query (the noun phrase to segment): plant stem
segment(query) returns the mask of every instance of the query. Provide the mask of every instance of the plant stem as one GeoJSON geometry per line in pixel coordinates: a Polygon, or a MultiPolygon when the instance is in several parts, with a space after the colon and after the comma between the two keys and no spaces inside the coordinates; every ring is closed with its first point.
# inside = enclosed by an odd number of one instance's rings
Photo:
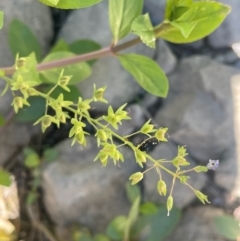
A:
{"type": "MultiPolygon", "coordinates": [[[[37,65],[37,69],[38,71],[42,71],[51,69],[56,68],[63,67],[74,64],[100,58],[101,57],[107,56],[115,54],[120,51],[130,47],[137,44],[141,42],[140,38],[136,38],[134,39],[126,42],[122,44],[116,45],[118,46],[107,47],[100,50],[95,51],[84,54],[78,55],[71,57],[65,58],[44,63],[41,63],[37,65]]],[[[16,70],[14,65],[13,67],[0,68],[1,71],[2,69],[5,73],[5,75],[13,75],[16,70]]]]}

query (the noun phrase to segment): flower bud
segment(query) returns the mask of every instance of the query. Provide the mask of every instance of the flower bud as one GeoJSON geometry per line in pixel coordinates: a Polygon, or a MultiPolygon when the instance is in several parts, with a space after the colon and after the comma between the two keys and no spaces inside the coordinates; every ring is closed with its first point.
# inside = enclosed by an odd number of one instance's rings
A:
{"type": "Polygon", "coordinates": [[[96,134],[94,135],[103,141],[107,141],[108,137],[106,132],[102,129],[98,129],[96,134]]]}
{"type": "Polygon", "coordinates": [[[168,128],[161,128],[157,130],[155,134],[156,139],[159,141],[167,142],[168,141],[165,137],[166,131],[167,133],[168,128]]]}
{"type": "Polygon", "coordinates": [[[64,86],[68,85],[69,82],[72,77],[73,76],[65,76],[61,77],[61,79],[59,80],[59,84],[60,86],[64,86]]]}
{"type": "Polygon", "coordinates": [[[26,58],[19,58],[18,60],[17,58],[16,65],[17,69],[24,67],[26,63],[26,58]]]}
{"type": "Polygon", "coordinates": [[[105,90],[106,90],[106,87],[101,87],[103,88],[96,89],[96,87],[94,84],[94,90],[93,97],[94,101],[101,101],[107,103],[107,101],[103,98],[105,90]]]}
{"type": "Polygon", "coordinates": [[[210,203],[208,200],[208,197],[201,192],[197,190],[193,191],[195,192],[195,194],[202,203],[205,204],[205,202],[210,203]]]}
{"type": "Polygon", "coordinates": [[[142,167],[144,166],[141,164],[146,162],[146,156],[143,154],[145,153],[139,150],[137,150],[136,152],[135,150],[135,154],[136,162],[142,167]]]}
{"type": "Polygon", "coordinates": [[[167,216],[169,216],[169,214],[173,206],[173,197],[171,196],[169,196],[167,200],[167,208],[168,212],[167,216]]]}
{"type": "Polygon", "coordinates": [[[46,115],[42,118],[42,125],[45,129],[51,125],[52,121],[52,116],[46,115]]]}
{"type": "Polygon", "coordinates": [[[167,187],[165,182],[163,180],[159,180],[157,185],[157,189],[160,195],[162,195],[166,196],[167,191],[167,187]]]}
{"type": "Polygon", "coordinates": [[[143,179],[143,173],[141,172],[137,172],[133,174],[129,177],[129,181],[130,180],[133,182],[130,184],[134,185],[143,179]]]}
{"type": "Polygon", "coordinates": [[[194,166],[194,171],[197,172],[207,172],[208,170],[209,169],[205,166],[196,166],[195,168],[194,166]]]}

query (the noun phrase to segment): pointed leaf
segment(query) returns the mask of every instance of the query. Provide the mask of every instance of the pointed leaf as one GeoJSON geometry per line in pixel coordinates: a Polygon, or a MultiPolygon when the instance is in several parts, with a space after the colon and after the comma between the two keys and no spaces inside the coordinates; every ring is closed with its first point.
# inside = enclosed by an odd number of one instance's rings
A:
{"type": "Polygon", "coordinates": [[[132,30],[136,35],[140,36],[141,40],[148,46],[152,48],[155,48],[155,40],[156,40],[154,31],[148,12],[147,14],[139,16],[140,17],[136,18],[132,24],[132,30]]]}
{"type": "Polygon", "coordinates": [[[114,43],[116,44],[118,40],[119,40],[127,35],[131,30],[131,25],[134,19],[140,15],[142,11],[143,5],[143,0],[113,0],[109,0],[109,17],[110,27],[112,32],[113,38],[114,43]]]}
{"type": "Polygon", "coordinates": [[[174,229],[178,223],[180,219],[181,211],[178,209],[173,207],[171,211],[171,215],[168,217],[166,216],[167,212],[165,207],[161,206],[154,214],[149,214],[140,216],[132,228],[132,233],[131,233],[133,237],[147,237],[143,240],[150,241],[160,241],[165,240],[165,239],[174,229]]]}
{"type": "MultiPolygon", "coordinates": [[[[71,80],[69,81],[69,85],[78,83],[83,80],[90,76],[91,72],[91,70],[88,64],[83,62],[75,64],[74,64],[64,67],[65,68],[57,68],[44,71],[41,72],[41,77],[43,81],[43,82],[56,84],[61,73],[62,69],[64,69],[64,75],[67,76],[72,76],[71,80]]],[[[58,60],[60,59],[74,56],[74,54],[70,52],[56,52],[48,55],[43,61],[44,63],[47,62],[54,60],[58,60]]]]}
{"type": "Polygon", "coordinates": [[[33,52],[34,52],[38,61],[40,60],[40,47],[39,43],[37,39],[32,32],[29,27],[22,22],[18,20],[14,19],[11,23],[9,27],[8,35],[8,39],[9,45],[14,57],[19,53],[20,58],[21,57],[25,57],[29,55],[33,52]]]}
{"type": "Polygon", "coordinates": [[[122,240],[124,236],[124,230],[126,225],[127,217],[125,216],[118,216],[112,220],[109,224],[107,228],[106,232],[109,237],[114,240],[122,240]]]}
{"type": "Polygon", "coordinates": [[[118,59],[119,59],[122,66],[134,77],[141,87],[150,93],[157,96],[162,97],[166,97],[168,92],[168,81],[166,76],[163,71],[158,65],[158,64],[151,59],[147,57],[139,55],[133,54],[125,54],[123,55],[118,55],[118,59]]]}
{"type": "Polygon", "coordinates": [[[10,186],[11,182],[11,178],[9,173],[2,169],[0,169],[0,185],[5,186],[10,186]]]}
{"type": "Polygon", "coordinates": [[[50,53],[59,52],[63,52],[67,51],[65,52],[69,51],[69,47],[67,43],[62,39],[61,39],[59,40],[58,40],[52,48],[50,52],[50,53]]]}
{"type": "Polygon", "coordinates": [[[5,123],[5,119],[0,113],[0,127],[4,125],[5,123]]]}
{"type": "Polygon", "coordinates": [[[240,231],[239,222],[237,222],[232,216],[226,215],[222,215],[224,216],[215,217],[214,220],[214,224],[219,234],[220,234],[225,238],[232,240],[237,240],[237,237],[240,236],[240,231]]]}
{"type": "Polygon", "coordinates": [[[83,8],[91,6],[98,3],[102,1],[103,0],[39,0],[40,2],[49,6],[58,8],[63,9],[72,9],[83,8]],[[57,4],[54,4],[54,2],[57,2],[57,4]]]}
{"type": "Polygon", "coordinates": [[[137,196],[133,203],[129,212],[128,218],[127,219],[125,228],[124,233],[124,240],[129,240],[130,232],[131,228],[134,224],[136,221],[139,214],[140,197],[141,196],[137,196]]]}
{"type": "Polygon", "coordinates": [[[188,10],[184,14],[174,21],[175,23],[171,24],[171,22],[167,21],[163,24],[158,27],[161,31],[157,35],[158,38],[162,38],[170,42],[177,43],[186,43],[195,41],[200,39],[208,35],[214,31],[224,20],[230,11],[230,7],[223,4],[216,2],[208,1],[206,2],[193,2],[188,10]],[[196,23],[196,24],[192,30],[192,26],[196,23]],[[172,24],[179,25],[177,27],[172,24]],[[184,32],[185,36],[181,33],[184,32]],[[189,34],[187,38],[185,37],[189,34]]]}
{"type": "Polygon", "coordinates": [[[4,21],[4,14],[1,10],[0,12],[0,29],[2,29],[4,21]]]}
{"type": "Polygon", "coordinates": [[[128,181],[126,185],[126,190],[128,199],[132,204],[138,195],[139,197],[141,193],[139,186],[135,185],[131,185],[130,181],[129,183],[128,181]]]}

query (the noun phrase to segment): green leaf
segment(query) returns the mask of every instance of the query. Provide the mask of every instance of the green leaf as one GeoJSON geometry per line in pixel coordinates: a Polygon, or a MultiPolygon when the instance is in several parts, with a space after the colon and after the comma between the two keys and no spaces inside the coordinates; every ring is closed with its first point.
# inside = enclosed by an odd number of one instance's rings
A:
{"type": "MultiPolygon", "coordinates": [[[[70,44],[69,47],[70,51],[74,53],[75,54],[83,54],[87,53],[101,49],[101,45],[91,40],[79,40],[70,44]]],[[[91,65],[97,60],[91,60],[86,62],[89,64],[91,65]]]]}
{"type": "Polygon", "coordinates": [[[165,12],[165,19],[167,19],[171,20],[175,19],[175,18],[177,14],[178,16],[177,11],[182,8],[188,9],[192,3],[193,0],[167,0],[167,2],[165,12]]]}
{"type": "Polygon", "coordinates": [[[220,3],[216,2],[206,1],[208,2],[192,2],[191,7],[178,18],[172,22],[167,20],[161,25],[156,28],[160,30],[156,37],[165,39],[170,42],[177,43],[186,43],[195,41],[200,39],[208,35],[214,31],[224,20],[230,11],[230,7],[220,3]]]}
{"type": "Polygon", "coordinates": [[[237,222],[232,216],[226,215],[222,215],[224,216],[215,217],[214,220],[214,224],[219,234],[223,236],[225,238],[232,240],[236,240],[239,235],[240,237],[240,231],[239,222],[237,222]]]}
{"type": "Polygon", "coordinates": [[[94,237],[94,241],[110,241],[109,237],[104,234],[98,234],[94,237]]]}
{"type": "Polygon", "coordinates": [[[152,48],[155,48],[155,40],[156,40],[154,31],[148,12],[147,14],[139,16],[140,17],[136,18],[132,24],[132,30],[136,35],[140,36],[141,40],[148,46],[152,48]]]}
{"type": "Polygon", "coordinates": [[[45,0],[43,1],[49,4],[53,4],[52,5],[56,6],[56,4],[60,1],[58,0],[45,0]]]}
{"type": "Polygon", "coordinates": [[[140,207],[140,213],[146,215],[150,215],[154,214],[158,212],[158,208],[154,203],[150,202],[147,202],[143,203],[140,207]]]}
{"type": "Polygon", "coordinates": [[[40,165],[40,161],[39,156],[35,153],[30,153],[32,154],[28,154],[25,159],[24,162],[25,166],[29,168],[35,168],[39,166],[40,165]]]}
{"type": "Polygon", "coordinates": [[[81,235],[79,239],[76,241],[95,241],[88,235],[90,234],[81,233],[81,235]]]}
{"type": "Polygon", "coordinates": [[[135,19],[141,14],[143,6],[143,0],[113,0],[109,0],[109,17],[110,27],[112,32],[114,44],[115,44],[122,38],[129,34],[131,30],[131,25],[134,19],[135,19]]]}
{"type": "MultiPolygon", "coordinates": [[[[74,64],[64,67],[64,76],[72,76],[71,80],[69,81],[69,85],[78,83],[83,80],[90,76],[91,72],[91,69],[87,63],[82,62],[80,63],[74,64]]],[[[58,81],[58,79],[63,68],[56,68],[54,69],[47,70],[41,72],[41,75],[43,82],[56,84],[58,81]]],[[[43,63],[46,63],[55,60],[59,60],[63,58],[72,57],[74,56],[74,54],[70,52],[56,52],[48,55],[43,61],[43,63]]]]}
{"type": "Polygon", "coordinates": [[[109,224],[107,228],[106,232],[109,237],[114,240],[122,240],[124,236],[124,232],[127,220],[127,217],[125,216],[118,216],[112,220],[109,224]]]}
{"type": "Polygon", "coordinates": [[[127,182],[126,185],[126,190],[128,199],[132,204],[138,195],[139,197],[141,194],[139,186],[135,185],[133,185],[129,182],[127,182]]]}
{"type": "Polygon", "coordinates": [[[137,219],[139,213],[140,197],[141,196],[137,196],[133,203],[129,212],[129,215],[128,215],[125,227],[124,234],[124,240],[129,240],[131,228],[133,226],[137,219]]]}
{"type": "Polygon", "coordinates": [[[147,57],[139,55],[133,54],[126,54],[122,55],[117,56],[122,66],[134,77],[141,87],[150,93],[157,96],[162,97],[166,97],[168,92],[168,81],[166,76],[163,71],[158,65],[158,64],[151,59],[147,57]]]}
{"type": "Polygon", "coordinates": [[[46,149],[43,154],[43,157],[44,161],[51,162],[56,160],[59,154],[57,150],[54,148],[48,148],[50,149],[46,149]]]}
{"type": "Polygon", "coordinates": [[[5,76],[5,74],[4,70],[0,70],[0,77],[3,76],[5,76]]]}
{"type": "Polygon", "coordinates": [[[40,2],[52,7],[54,7],[62,9],[72,9],[83,8],[91,6],[98,3],[102,1],[103,0],[39,0],[40,2]],[[55,4],[51,3],[54,1],[54,2],[56,1],[59,3],[55,4]]]}
{"type": "MultiPolygon", "coordinates": [[[[64,99],[65,100],[74,102],[79,100],[78,99],[81,95],[79,90],[76,86],[72,85],[73,86],[68,86],[69,90],[70,88],[70,92],[68,92],[60,87],[61,86],[57,86],[50,95],[52,98],[57,99],[62,92],[64,99]]],[[[44,93],[48,93],[53,87],[55,85],[48,85],[43,91],[44,93]]]]}
{"type": "Polygon", "coordinates": [[[5,123],[5,119],[0,113],[0,126],[3,126],[5,123]]]}
{"type": "Polygon", "coordinates": [[[37,39],[32,32],[29,27],[22,22],[18,20],[14,19],[11,23],[9,27],[8,36],[8,40],[10,48],[14,56],[14,57],[19,53],[20,58],[21,57],[25,57],[29,55],[33,52],[34,52],[36,57],[39,62],[40,58],[40,47],[39,43],[37,39]]]}
{"type": "Polygon", "coordinates": [[[60,39],[52,48],[50,52],[50,53],[59,52],[63,52],[67,51],[65,52],[69,51],[69,47],[67,43],[62,39],[60,39]]]}
{"type": "Polygon", "coordinates": [[[4,14],[1,10],[0,12],[0,29],[2,29],[4,21],[4,14]]]}
{"type": "Polygon", "coordinates": [[[20,109],[16,115],[15,116],[15,120],[19,122],[34,122],[44,115],[45,111],[46,101],[44,98],[37,96],[33,96],[28,98],[28,102],[30,103],[30,106],[24,106],[24,108],[20,109]]]}
{"type": "Polygon", "coordinates": [[[10,186],[12,181],[11,182],[11,178],[10,173],[9,173],[6,171],[2,169],[0,169],[0,185],[5,186],[10,186]]]}
{"type": "Polygon", "coordinates": [[[131,237],[135,238],[141,236],[145,237],[145,239],[143,240],[150,241],[160,241],[165,240],[165,239],[169,234],[173,232],[174,229],[180,220],[181,212],[180,210],[174,207],[171,211],[171,214],[168,218],[166,215],[166,208],[162,206],[158,209],[157,213],[150,215],[144,215],[139,217],[136,222],[132,228],[132,233],[131,237]]]}

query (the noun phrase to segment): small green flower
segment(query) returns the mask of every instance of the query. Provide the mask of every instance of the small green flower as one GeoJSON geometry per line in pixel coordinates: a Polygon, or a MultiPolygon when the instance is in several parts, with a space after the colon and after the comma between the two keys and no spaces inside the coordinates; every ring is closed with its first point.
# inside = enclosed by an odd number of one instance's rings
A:
{"type": "Polygon", "coordinates": [[[160,195],[162,195],[166,196],[167,191],[167,187],[165,182],[163,180],[159,180],[157,185],[157,189],[160,195]]]}
{"type": "Polygon", "coordinates": [[[134,151],[135,156],[137,164],[138,163],[143,169],[143,163],[146,163],[146,157],[144,153],[146,152],[142,152],[142,151],[138,149],[134,151]]]}
{"type": "Polygon", "coordinates": [[[159,141],[166,142],[168,141],[165,136],[166,132],[167,132],[168,128],[159,128],[156,132],[155,134],[155,138],[159,141]]]}
{"type": "Polygon", "coordinates": [[[133,181],[130,183],[133,185],[135,185],[136,184],[143,179],[143,173],[141,172],[137,172],[133,174],[129,177],[129,180],[133,181]]]}
{"type": "Polygon", "coordinates": [[[197,190],[193,191],[195,192],[195,194],[202,203],[205,204],[205,202],[210,203],[208,200],[208,197],[201,192],[197,190]]]}
{"type": "Polygon", "coordinates": [[[154,129],[154,125],[152,124],[150,124],[151,119],[149,120],[144,124],[140,130],[140,132],[144,134],[148,134],[153,132],[157,130],[154,129]]]}
{"type": "Polygon", "coordinates": [[[101,87],[103,88],[96,89],[96,85],[94,84],[93,99],[95,101],[99,101],[104,103],[108,103],[108,102],[107,100],[103,98],[105,90],[106,90],[106,87],[101,87]]]}
{"type": "Polygon", "coordinates": [[[44,115],[44,116],[37,120],[34,124],[35,125],[41,122],[41,124],[42,132],[44,133],[47,128],[53,123],[58,124],[58,120],[57,120],[52,116],[48,115],[44,115]]]}
{"type": "Polygon", "coordinates": [[[23,106],[23,105],[30,106],[29,102],[25,99],[23,97],[17,96],[18,97],[14,97],[12,104],[11,104],[14,108],[15,113],[18,113],[18,110],[24,107],[23,106]]]}

